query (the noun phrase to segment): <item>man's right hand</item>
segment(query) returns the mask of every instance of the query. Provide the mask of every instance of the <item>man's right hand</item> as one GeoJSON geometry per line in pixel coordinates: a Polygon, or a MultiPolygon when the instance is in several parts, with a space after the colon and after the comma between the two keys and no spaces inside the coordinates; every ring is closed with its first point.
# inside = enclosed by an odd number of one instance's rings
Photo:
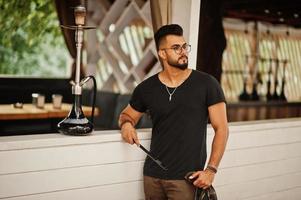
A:
{"type": "Polygon", "coordinates": [[[124,141],[130,144],[134,144],[134,143],[138,145],[140,144],[139,139],[138,139],[136,130],[131,123],[127,122],[123,124],[121,128],[121,134],[124,141]]]}

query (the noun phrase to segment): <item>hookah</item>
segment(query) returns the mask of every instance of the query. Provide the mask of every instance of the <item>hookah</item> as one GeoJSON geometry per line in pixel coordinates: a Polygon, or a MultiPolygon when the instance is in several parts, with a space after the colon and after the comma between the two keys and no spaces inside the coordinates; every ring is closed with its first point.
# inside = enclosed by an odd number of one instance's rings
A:
{"type": "Polygon", "coordinates": [[[80,81],[80,73],[81,53],[83,38],[84,29],[95,29],[95,27],[89,26],[85,26],[86,11],[85,7],[80,5],[74,8],[75,24],[77,25],[61,25],[62,28],[70,29],[75,30],[76,52],[76,66],[75,81],[71,81],[72,89],[72,94],[74,99],[72,108],[68,115],[65,119],[58,123],[57,127],[59,132],[64,134],[82,136],[87,135],[93,131],[93,125],[95,105],[96,95],[96,79],[92,76],[88,76],[80,81]],[[93,80],[94,90],[92,106],[92,111],[91,122],[86,118],[82,110],[81,102],[82,92],[82,86],[91,79],[93,80]]]}
{"type": "Polygon", "coordinates": [[[245,69],[243,75],[243,90],[239,96],[239,100],[245,101],[250,99],[250,95],[247,92],[247,87],[248,71],[248,60],[249,56],[247,54],[245,57],[245,65],[246,63],[245,69]]]}
{"type": "MultiPolygon", "coordinates": [[[[286,70],[288,61],[289,60],[285,59],[283,61],[283,70],[282,79],[281,92],[279,98],[279,100],[283,101],[287,101],[287,99],[285,95],[284,88],[285,90],[286,78],[286,70]]],[[[288,26],[287,28],[286,35],[288,38],[290,34],[289,31],[288,26]]]]}
{"type": "MultiPolygon", "coordinates": [[[[248,67],[249,56],[247,55],[245,55],[245,68],[243,72],[243,90],[239,96],[240,97],[238,97],[240,101],[245,101],[250,100],[250,96],[247,91],[247,84],[249,72],[249,65],[248,67]]],[[[246,22],[245,24],[245,28],[244,32],[246,35],[247,36],[249,32],[248,29],[246,22]]]]}
{"type": "Polygon", "coordinates": [[[281,92],[279,98],[279,99],[283,101],[287,101],[284,91],[286,82],[286,76],[285,78],[286,72],[286,66],[288,61],[285,59],[283,62],[283,72],[282,79],[281,92]]]}
{"type": "Polygon", "coordinates": [[[279,59],[275,59],[275,63],[276,63],[275,67],[274,82],[274,91],[272,97],[273,100],[279,100],[279,97],[277,93],[277,89],[279,84],[278,77],[278,72],[279,64],[280,60],[279,59]]]}
{"type": "Polygon", "coordinates": [[[252,49],[251,58],[255,60],[253,60],[252,68],[253,68],[251,76],[252,80],[252,91],[250,95],[250,100],[256,101],[259,100],[259,96],[257,91],[258,81],[259,81],[258,76],[258,59],[260,59],[260,55],[258,54],[259,50],[259,37],[258,26],[258,22],[255,22],[254,27],[253,40],[254,38],[254,44],[252,49]]]}
{"type": "Polygon", "coordinates": [[[253,82],[252,87],[253,85],[250,99],[255,101],[259,100],[259,96],[257,91],[258,79],[257,75],[258,71],[258,67],[257,64],[259,55],[258,57],[258,55],[254,55],[254,59],[256,59],[256,62],[255,69],[252,76],[252,78],[253,82]]]}
{"type": "Polygon", "coordinates": [[[271,91],[271,84],[272,68],[273,60],[271,57],[269,60],[269,67],[268,76],[267,87],[267,91],[266,98],[268,101],[272,100],[272,95],[270,89],[271,91]]]}

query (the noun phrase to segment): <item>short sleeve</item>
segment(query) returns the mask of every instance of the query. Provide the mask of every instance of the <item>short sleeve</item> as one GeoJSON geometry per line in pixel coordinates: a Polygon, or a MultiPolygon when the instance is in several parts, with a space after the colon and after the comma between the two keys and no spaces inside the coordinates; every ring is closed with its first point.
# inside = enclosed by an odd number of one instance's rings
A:
{"type": "Polygon", "coordinates": [[[134,90],[132,94],[131,98],[129,102],[130,106],[136,110],[136,111],[140,112],[144,112],[146,111],[146,107],[143,100],[143,97],[140,91],[141,89],[141,85],[138,85],[134,90]]]}
{"type": "Polygon", "coordinates": [[[222,89],[220,85],[216,79],[214,77],[210,76],[207,88],[207,94],[206,98],[207,106],[208,107],[215,104],[222,102],[224,102],[226,103],[225,97],[222,89]]]}

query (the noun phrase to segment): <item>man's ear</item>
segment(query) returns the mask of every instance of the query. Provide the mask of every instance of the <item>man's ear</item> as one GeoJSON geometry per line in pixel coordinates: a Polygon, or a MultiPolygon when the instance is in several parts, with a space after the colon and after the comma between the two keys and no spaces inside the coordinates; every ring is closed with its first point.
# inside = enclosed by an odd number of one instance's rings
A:
{"type": "Polygon", "coordinates": [[[162,50],[158,50],[158,54],[159,58],[164,59],[162,60],[166,59],[166,52],[162,50]]]}

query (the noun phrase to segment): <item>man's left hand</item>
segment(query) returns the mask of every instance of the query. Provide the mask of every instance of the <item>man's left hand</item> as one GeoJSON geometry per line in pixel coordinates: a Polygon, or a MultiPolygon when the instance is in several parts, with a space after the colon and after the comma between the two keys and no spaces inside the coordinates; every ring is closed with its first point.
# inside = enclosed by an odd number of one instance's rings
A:
{"type": "Polygon", "coordinates": [[[206,189],[212,185],[215,175],[215,173],[209,170],[205,170],[203,171],[198,171],[192,174],[189,178],[192,179],[196,179],[193,183],[193,185],[199,188],[201,188],[206,189]]]}

